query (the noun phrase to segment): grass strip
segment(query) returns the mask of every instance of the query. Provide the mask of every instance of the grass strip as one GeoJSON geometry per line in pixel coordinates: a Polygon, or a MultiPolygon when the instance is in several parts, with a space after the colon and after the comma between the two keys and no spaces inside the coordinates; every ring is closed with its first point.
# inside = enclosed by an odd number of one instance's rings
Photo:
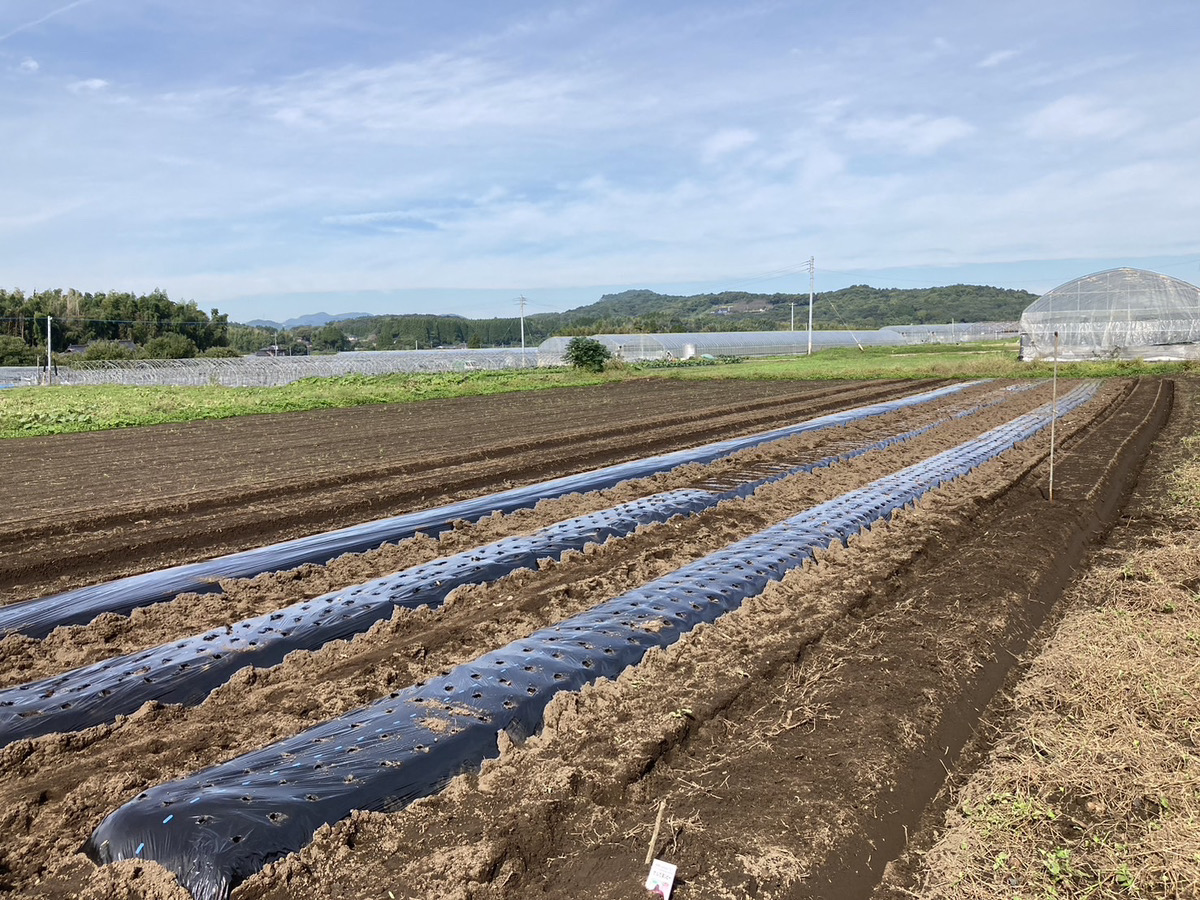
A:
{"type": "Polygon", "coordinates": [[[381,404],[590,385],[621,379],[622,375],[595,374],[566,369],[549,370],[373,376],[354,375],[332,378],[312,378],[277,387],[238,388],[218,386],[186,387],[124,386],[45,386],[10,389],[0,393],[0,438],[50,435],[261,414],[353,407],[381,404]]]}
{"type": "MultiPolygon", "coordinates": [[[[666,365],[614,364],[601,373],[562,368],[463,373],[405,374],[304,379],[288,385],[267,388],[114,386],[61,386],[16,388],[0,392],[0,438],[42,436],[260,414],[361,406],[602,384],[639,378],[813,380],[905,378],[1042,378],[1051,373],[1047,364],[1018,362],[1014,344],[988,343],[963,346],[923,345],[905,347],[831,348],[811,355],[719,363],[707,360],[666,365]]],[[[1152,364],[1135,361],[1061,365],[1061,377],[1090,377],[1176,374],[1192,370],[1192,363],[1152,364]]]]}

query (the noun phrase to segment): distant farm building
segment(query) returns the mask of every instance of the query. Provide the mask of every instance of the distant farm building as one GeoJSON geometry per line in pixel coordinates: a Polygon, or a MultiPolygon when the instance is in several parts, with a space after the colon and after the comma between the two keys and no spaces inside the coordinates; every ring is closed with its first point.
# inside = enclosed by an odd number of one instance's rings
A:
{"type": "Polygon", "coordinates": [[[1133,268],[1116,268],[1081,277],[1052,289],[1027,308],[1020,319],[1021,351],[1022,360],[1046,360],[1055,358],[1055,334],[1058,340],[1057,359],[1064,360],[1127,359],[1166,360],[1200,359],[1200,288],[1170,276],[1133,268]]]}

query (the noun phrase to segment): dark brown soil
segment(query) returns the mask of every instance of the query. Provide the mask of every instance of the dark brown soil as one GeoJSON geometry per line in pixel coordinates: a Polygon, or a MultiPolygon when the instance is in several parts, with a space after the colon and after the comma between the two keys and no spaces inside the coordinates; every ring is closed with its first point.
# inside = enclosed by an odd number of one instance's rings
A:
{"type": "MultiPolygon", "coordinates": [[[[867,897],[938,787],[981,710],[1086,548],[1119,510],[1147,448],[1170,409],[1169,382],[1104,383],[1096,399],[1060,424],[1054,504],[1044,497],[1048,434],[1036,437],[803,569],[619,678],[552,701],[544,731],[437,795],[396,814],[358,813],[238,888],[238,898],[335,897],[641,897],[646,849],[660,800],[668,802],[655,854],[679,865],[678,898],[867,897]]],[[[440,500],[765,428],[914,388],[891,384],[851,385],[662,383],[356,411],[318,413],[0,445],[10,471],[33,471],[50,486],[101,472],[124,452],[160,474],[96,499],[63,504],[62,516],[0,517],[15,541],[54,538],[92,562],[52,574],[48,556],[27,566],[5,554],[11,599],[211,553],[363,520],[440,500]],[[389,435],[423,444],[377,463],[389,435]],[[375,498],[355,510],[354,496],[375,498]]],[[[15,744],[0,752],[0,889],[40,897],[184,897],[154,864],[96,868],[76,851],[104,814],[144,789],[288,736],[607,599],[820,502],[952,446],[1050,399],[1045,385],[897,446],[770,486],[751,497],[486,585],[458,591],[445,608],[399,614],[356,639],[291,657],[272,670],[245,670],[196,709],[147,707],[110,725],[15,744]]],[[[932,406],[748,452],[728,462],[540,505],[538,509],[296,572],[227,584],[225,595],[193,597],[56,633],[43,642],[9,637],[0,647],[7,684],[182,635],[388,571],[655,490],[728,478],[736,471],[809,458],[912,427],[1001,393],[994,383],[932,406]]],[[[46,511],[53,492],[31,478],[20,489],[20,505],[46,511]]]]}
{"type": "Polygon", "coordinates": [[[94,581],[183,563],[393,515],[491,491],[765,429],[840,406],[871,402],[909,392],[905,382],[837,383],[711,381],[691,383],[664,379],[626,382],[601,388],[577,388],[233,419],[0,442],[0,471],[7,473],[4,504],[0,508],[0,603],[61,591],[94,581]]]}
{"type": "MultiPolygon", "coordinates": [[[[1173,555],[1186,570],[1195,541],[1188,539],[1195,525],[1179,512],[1171,495],[1174,470],[1190,458],[1188,440],[1200,431],[1200,398],[1194,378],[1176,379],[1170,418],[1144,456],[1145,462],[1135,490],[1113,523],[1105,516],[1112,529],[1101,544],[1094,543],[1067,591],[1048,599],[1058,605],[1047,608],[1044,622],[984,712],[983,721],[970,738],[949,778],[943,779],[935,800],[927,805],[918,825],[909,829],[909,840],[904,852],[888,864],[884,877],[872,894],[872,900],[903,900],[917,892],[928,895],[929,871],[924,857],[946,832],[946,817],[951,807],[961,801],[961,789],[976,770],[1000,752],[993,741],[996,735],[1013,730],[1013,695],[1022,688],[1029,666],[1044,649],[1061,652],[1053,642],[1062,614],[1108,601],[1092,581],[1098,572],[1129,566],[1128,554],[1182,545],[1188,548],[1173,555]]],[[[1169,765],[1171,780],[1179,762],[1173,759],[1169,765]]],[[[1005,876],[992,870],[991,877],[999,879],[1005,876]]],[[[1041,611],[1036,606],[1032,625],[1041,611]]],[[[1070,636],[1077,643],[1085,636],[1070,636]]]]}

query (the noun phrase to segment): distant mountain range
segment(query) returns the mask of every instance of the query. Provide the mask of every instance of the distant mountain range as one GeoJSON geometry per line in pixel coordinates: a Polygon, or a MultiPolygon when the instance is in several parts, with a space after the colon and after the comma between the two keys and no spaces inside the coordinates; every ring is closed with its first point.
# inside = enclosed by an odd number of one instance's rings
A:
{"type": "Polygon", "coordinates": [[[244,323],[251,326],[284,330],[302,326],[321,326],[333,322],[369,317],[374,314],[362,312],[349,312],[337,314],[330,314],[323,312],[318,312],[278,322],[271,320],[257,319],[244,323]]]}

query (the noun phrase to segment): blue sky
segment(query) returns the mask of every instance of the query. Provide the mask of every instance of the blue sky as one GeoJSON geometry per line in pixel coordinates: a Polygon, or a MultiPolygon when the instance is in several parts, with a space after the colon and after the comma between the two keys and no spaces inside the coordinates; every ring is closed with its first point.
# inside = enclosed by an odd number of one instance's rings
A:
{"type": "Polygon", "coordinates": [[[530,312],[570,308],[617,289],[807,291],[807,257],[816,257],[818,291],[858,283],[909,288],[966,281],[1043,291],[1071,278],[1114,265],[1138,265],[1200,283],[1200,5],[1193,0],[1008,0],[865,0],[861,2],[582,0],[572,3],[481,0],[436,4],[391,0],[170,0],[0,0],[0,286],[165,291],[244,320],[331,311],[515,314],[517,295],[528,296],[530,312]]]}

